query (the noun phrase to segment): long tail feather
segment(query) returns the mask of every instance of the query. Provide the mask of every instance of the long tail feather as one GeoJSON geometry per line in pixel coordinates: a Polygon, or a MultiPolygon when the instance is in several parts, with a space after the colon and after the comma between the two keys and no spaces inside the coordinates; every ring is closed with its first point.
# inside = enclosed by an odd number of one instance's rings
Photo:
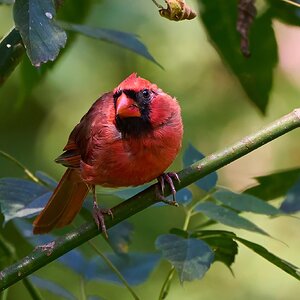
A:
{"type": "Polygon", "coordinates": [[[76,170],[72,169],[67,169],[56,188],[43,211],[38,215],[34,221],[33,226],[34,226],[33,231],[34,234],[39,234],[46,233],[50,231],[54,228],[64,227],[72,222],[76,215],[79,211],[86,196],[88,192],[88,186],[80,179],[79,175],[76,170]]]}

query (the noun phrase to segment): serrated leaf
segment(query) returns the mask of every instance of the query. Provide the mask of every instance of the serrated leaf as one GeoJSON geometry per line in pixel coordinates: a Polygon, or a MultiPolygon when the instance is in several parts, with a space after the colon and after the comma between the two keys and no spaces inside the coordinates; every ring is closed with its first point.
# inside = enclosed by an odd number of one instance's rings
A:
{"type": "Polygon", "coordinates": [[[290,188],[300,179],[300,168],[286,170],[267,175],[263,176],[255,177],[259,184],[244,191],[244,193],[250,194],[267,201],[275,199],[282,196],[285,196],[290,188]]]}
{"type": "MultiPolygon", "coordinates": [[[[147,280],[148,276],[155,267],[160,259],[160,255],[153,253],[136,253],[132,252],[125,256],[120,256],[113,254],[106,254],[106,256],[114,265],[124,277],[129,284],[134,285],[140,284],[147,280]]],[[[121,284],[119,279],[114,272],[112,272],[105,262],[104,263],[98,255],[90,259],[85,258],[79,250],[73,250],[63,256],[58,260],[88,280],[94,280],[92,279],[101,280],[121,284]]]]}
{"type": "Polygon", "coordinates": [[[115,44],[119,46],[130,50],[139,55],[140,55],[154,63],[160,67],[162,67],[154,58],[149,52],[146,46],[139,40],[137,36],[133,34],[115,30],[109,29],[98,28],[85,25],[75,24],[64,22],[59,22],[64,29],[74,31],[85,35],[89,37],[97,39],[115,44]]]}
{"type": "Polygon", "coordinates": [[[52,281],[45,279],[32,275],[31,274],[30,279],[34,285],[35,285],[41,289],[46,290],[57,296],[60,296],[64,298],[65,299],[74,300],[76,299],[74,295],[60,285],[52,281]]]}
{"type": "MultiPolygon", "coordinates": [[[[184,167],[187,167],[192,164],[204,158],[205,156],[194,147],[190,144],[189,144],[183,155],[183,161],[184,167]]],[[[193,183],[195,184],[201,189],[205,191],[208,191],[212,189],[216,185],[218,178],[217,173],[215,172],[210,173],[210,174],[195,182],[193,183]]]]}
{"type": "Polygon", "coordinates": [[[65,31],[58,26],[54,21],[55,11],[53,0],[46,0],[42,1],[36,0],[16,0],[13,10],[13,14],[16,27],[20,33],[28,56],[31,62],[35,66],[39,66],[43,63],[54,60],[57,56],[61,48],[65,46],[67,38],[65,31]]]}
{"type": "Polygon", "coordinates": [[[209,0],[199,0],[201,17],[209,38],[225,63],[231,70],[238,79],[241,85],[249,98],[263,114],[265,113],[269,98],[269,94],[273,84],[273,70],[277,63],[278,58],[276,41],[272,25],[272,14],[267,10],[255,20],[251,27],[250,34],[250,39],[251,57],[246,59],[241,55],[240,48],[240,38],[236,31],[237,9],[237,1],[233,0],[217,0],[213,1],[209,0]]]}
{"type": "Polygon", "coordinates": [[[156,240],[155,244],[157,249],[161,250],[164,258],[168,260],[176,269],[178,273],[181,282],[187,281],[191,281],[197,279],[201,279],[205,274],[209,268],[214,259],[214,253],[206,243],[200,240],[193,238],[185,239],[176,235],[172,234],[166,234],[164,235],[160,235],[156,240]]]}
{"type": "MultiPolygon", "coordinates": [[[[270,10],[272,14],[272,17],[278,19],[283,22],[292,25],[296,26],[300,26],[300,8],[297,6],[283,1],[273,0],[269,0],[267,1],[270,6],[270,10]]],[[[294,0],[292,1],[296,3],[296,4],[300,4],[300,1],[294,0]]]]}
{"type": "Polygon", "coordinates": [[[22,179],[14,178],[0,178],[0,207],[3,214],[5,218],[5,222],[17,217],[30,217],[39,212],[43,208],[29,205],[36,199],[40,197],[49,197],[49,189],[43,186],[31,181],[22,179]]]}
{"type": "Polygon", "coordinates": [[[294,213],[300,211],[300,177],[299,179],[294,186],[292,186],[288,192],[286,197],[282,203],[280,207],[281,210],[287,213],[294,213]]]}
{"type": "Polygon", "coordinates": [[[259,255],[263,257],[267,260],[281,269],[287,273],[291,275],[297,279],[300,280],[300,275],[299,268],[282,259],[275,255],[271,253],[265,248],[262,246],[244,239],[239,237],[234,238],[243,244],[247,247],[249,248],[259,255]]]}
{"type": "Polygon", "coordinates": [[[231,210],[221,206],[219,206],[211,202],[206,202],[204,203],[200,203],[195,209],[195,211],[197,211],[201,212],[213,220],[221,223],[225,225],[237,228],[239,228],[259,233],[266,235],[268,235],[265,231],[261,229],[253,223],[247,219],[244,218],[240,216],[235,212],[231,210]]]}
{"type": "Polygon", "coordinates": [[[278,215],[284,213],[273,206],[258,198],[254,196],[243,193],[244,194],[238,194],[226,189],[220,189],[212,194],[213,197],[227,206],[239,211],[244,211],[251,212],[259,214],[271,215],[278,215]]]}
{"type": "Polygon", "coordinates": [[[109,231],[108,241],[110,245],[115,252],[115,253],[120,255],[129,253],[128,252],[128,248],[131,241],[132,236],[134,228],[132,224],[127,221],[123,221],[112,228],[109,231]]]}

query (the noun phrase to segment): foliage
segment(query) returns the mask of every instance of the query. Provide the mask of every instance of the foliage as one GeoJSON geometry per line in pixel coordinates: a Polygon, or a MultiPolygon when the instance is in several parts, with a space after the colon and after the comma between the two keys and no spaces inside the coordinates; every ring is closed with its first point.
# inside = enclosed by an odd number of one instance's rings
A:
{"type": "MultiPolygon", "coordinates": [[[[80,248],[67,253],[58,261],[82,277],[82,280],[95,280],[108,281],[119,284],[123,283],[111,268],[111,264],[116,268],[126,283],[132,285],[140,284],[146,280],[161,258],[168,260],[174,266],[169,271],[176,269],[181,282],[194,280],[202,278],[209,269],[212,263],[218,261],[224,263],[230,270],[238,252],[238,242],[243,244],[252,250],[295,278],[300,279],[298,268],[268,251],[264,247],[240,237],[232,232],[221,230],[203,230],[206,226],[216,223],[220,223],[233,227],[268,235],[264,230],[239,214],[245,211],[275,217],[283,216],[283,211],[257,197],[244,193],[235,193],[227,189],[217,187],[215,179],[218,175],[213,174],[195,182],[195,186],[199,189],[197,193],[185,188],[178,192],[178,199],[185,214],[185,221],[182,228],[172,228],[169,234],[162,234],[157,237],[155,244],[157,249],[161,251],[161,256],[157,253],[139,253],[127,252],[132,239],[133,227],[129,222],[121,223],[109,231],[109,238],[108,242],[115,253],[101,254],[105,260],[101,262],[98,255],[87,258],[85,254],[80,248]],[[213,178],[208,190],[201,189],[202,183],[207,187],[208,178],[213,178]],[[196,221],[197,227],[190,227],[190,221],[192,217],[196,221]]],[[[14,178],[1,178],[0,183],[0,201],[1,209],[6,221],[13,220],[21,235],[36,246],[48,248],[55,236],[32,236],[32,226],[24,218],[30,218],[38,213],[45,204],[50,196],[49,190],[53,189],[54,181],[43,172],[37,172],[36,177],[40,179],[39,183],[27,180],[14,178]],[[45,246],[39,246],[42,242],[45,246]]],[[[54,294],[61,295],[71,299],[72,295],[62,287],[44,278],[34,277],[33,282],[39,288],[49,290],[54,294]]],[[[190,144],[183,155],[183,164],[187,165],[187,158],[190,158],[189,162],[194,163],[196,158],[205,157],[190,144]]],[[[141,189],[112,192],[126,199],[141,190],[141,189]]],[[[299,206],[299,188],[292,188],[297,204],[299,206]]],[[[162,288],[164,298],[168,293],[168,289],[162,288]]],[[[167,284],[171,285],[171,278],[167,284]]]]}
{"type": "MultiPolygon", "coordinates": [[[[169,231],[160,233],[147,251],[128,251],[136,233],[133,224],[127,221],[119,222],[118,216],[112,225],[118,224],[109,230],[109,238],[105,241],[109,251],[90,241],[58,258],[57,267],[79,277],[84,289],[90,280],[125,286],[135,299],[140,299],[130,285],[139,285],[147,281],[162,260],[169,262],[169,271],[161,288],[159,299],[166,298],[171,288],[173,275],[177,272],[180,283],[202,279],[215,262],[222,262],[232,273],[232,266],[236,260],[240,243],[294,278],[300,279],[299,268],[272,253],[263,246],[241,237],[234,232],[220,229],[207,230],[210,225],[231,227],[261,234],[269,238],[267,231],[245,217],[243,212],[275,218],[292,215],[300,210],[300,168],[294,168],[254,178],[258,184],[241,192],[218,186],[218,176],[215,171],[207,172],[203,178],[194,181],[192,186],[182,188],[176,193],[183,222],[177,220],[169,231]],[[280,205],[270,202],[279,198],[280,205]]],[[[162,68],[161,63],[157,61],[137,35],[123,31],[82,24],[93,7],[92,1],[76,0],[73,4],[69,1],[3,0],[0,4],[13,5],[13,15],[15,26],[0,42],[0,85],[4,84],[21,61],[21,81],[24,96],[28,96],[36,85],[50,73],[64,53],[70,49],[76,36],[81,35],[113,44],[139,55],[162,68]]],[[[237,79],[248,98],[261,113],[266,113],[273,84],[273,71],[278,61],[277,44],[272,25],[273,20],[278,19],[288,24],[299,26],[299,7],[280,1],[266,0],[264,9],[257,14],[254,1],[249,1],[252,9],[242,6],[245,1],[228,1],[199,0],[199,17],[211,42],[218,52],[224,64],[237,79]]],[[[10,226],[18,237],[17,245],[10,237],[0,232],[0,264],[1,270],[18,261],[18,244],[23,244],[30,249],[40,249],[50,256],[56,240],[64,234],[64,229],[45,236],[32,236],[32,218],[43,209],[57,183],[44,172],[38,171],[34,174],[8,154],[0,152],[2,156],[12,161],[22,169],[27,178],[0,178],[0,220],[3,224],[4,230],[10,226]]],[[[31,275],[23,282],[32,296],[37,294],[37,288],[68,299],[76,299],[76,294],[49,278],[31,275]]],[[[196,14],[183,0],[166,1],[167,9],[153,1],[159,8],[160,15],[175,21],[195,18],[196,14]]],[[[183,153],[182,165],[186,168],[180,173],[184,182],[192,165],[198,165],[201,172],[201,163],[208,159],[190,143],[183,153]]],[[[139,193],[147,193],[149,184],[141,187],[112,191],[108,196],[121,201],[126,200],[139,193]]],[[[88,203],[81,211],[80,218],[90,220],[90,207],[88,203]]],[[[84,297],[90,299],[99,298],[88,293],[84,297]]],[[[163,203],[156,203],[154,209],[159,210],[163,203]]],[[[275,138],[270,135],[262,144],[275,138]]],[[[229,160],[221,163],[218,167],[228,164],[229,160]]],[[[0,271],[0,283],[3,276],[0,271]]]]}

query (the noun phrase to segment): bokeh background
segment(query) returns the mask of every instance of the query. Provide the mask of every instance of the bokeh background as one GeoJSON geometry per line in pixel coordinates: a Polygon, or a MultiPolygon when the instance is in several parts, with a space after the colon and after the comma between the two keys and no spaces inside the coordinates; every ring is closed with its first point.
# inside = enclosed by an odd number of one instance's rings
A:
{"type": "MultiPolygon", "coordinates": [[[[207,38],[201,22],[197,19],[177,23],[161,18],[152,2],[133,0],[122,1],[114,0],[94,1],[93,9],[84,23],[90,25],[121,30],[138,34],[156,60],[163,66],[165,70],[127,50],[102,42],[79,36],[38,86],[28,96],[24,96],[23,84],[20,78],[20,70],[16,69],[14,73],[0,90],[0,149],[8,152],[32,170],[43,170],[58,180],[64,169],[52,162],[61,152],[71,130],[94,101],[103,93],[112,89],[129,74],[134,72],[156,83],[163,89],[177,98],[181,105],[185,128],[183,150],[190,143],[206,155],[225,147],[283,115],[300,106],[300,29],[277,22],[273,24],[278,42],[280,62],[274,73],[274,85],[265,117],[247,99],[237,80],[225,66],[207,38]]],[[[276,299],[299,299],[300,291],[299,282],[241,245],[233,269],[235,277],[220,263],[214,264],[203,280],[186,283],[182,286],[175,280],[170,292],[169,299],[276,299]]],[[[218,171],[219,183],[238,192],[256,183],[253,177],[300,165],[299,144],[299,131],[295,130],[218,171]]],[[[287,217],[275,219],[248,214],[249,218],[282,242],[242,231],[237,231],[240,235],[263,245],[275,254],[300,267],[299,250],[300,246],[299,219],[287,217]]],[[[131,218],[135,228],[131,249],[138,251],[154,250],[154,238],[182,221],[182,212],[168,213],[171,208],[165,207],[160,209],[151,208],[131,218]]],[[[142,299],[156,299],[169,267],[164,261],[154,271],[147,282],[134,288],[142,299]]],[[[79,279],[67,269],[58,268],[53,263],[37,273],[60,283],[64,282],[66,287],[79,296],[79,279]]],[[[99,282],[89,282],[86,287],[91,294],[100,292],[106,299],[132,299],[123,287],[99,282]]],[[[13,25],[11,6],[0,6],[0,36],[5,35],[13,25]]],[[[0,157],[0,176],[23,176],[20,170],[0,157]]],[[[22,285],[18,283],[9,291],[9,299],[26,299],[22,285]]],[[[181,170],[181,157],[172,165],[172,170],[181,170]]],[[[58,299],[49,293],[43,292],[46,299],[58,299]]],[[[197,1],[189,1],[192,6],[197,9],[197,1]]]]}

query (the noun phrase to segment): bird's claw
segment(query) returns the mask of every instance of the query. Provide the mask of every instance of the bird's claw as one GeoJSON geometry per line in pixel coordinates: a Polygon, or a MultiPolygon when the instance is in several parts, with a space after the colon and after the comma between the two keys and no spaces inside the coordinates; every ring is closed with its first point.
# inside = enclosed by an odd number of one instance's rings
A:
{"type": "Polygon", "coordinates": [[[175,189],[173,181],[174,179],[180,182],[179,175],[178,177],[177,173],[171,172],[167,173],[164,173],[158,177],[158,183],[159,181],[161,192],[157,187],[156,192],[157,198],[163,202],[169,205],[175,206],[179,206],[177,202],[176,201],[176,189],[175,189]],[[164,197],[164,193],[165,183],[166,182],[168,183],[170,187],[173,200],[169,200],[164,197]]]}
{"type": "Polygon", "coordinates": [[[113,218],[113,214],[111,210],[109,209],[101,209],[96,202],[94,202],[93,209],[93,217],[97,226],[99,231],[101,230],[104,234],[107,239],[108,237],[107,231],[104,218],[104,214],[110,215],[112,219],[113,218]]]}

